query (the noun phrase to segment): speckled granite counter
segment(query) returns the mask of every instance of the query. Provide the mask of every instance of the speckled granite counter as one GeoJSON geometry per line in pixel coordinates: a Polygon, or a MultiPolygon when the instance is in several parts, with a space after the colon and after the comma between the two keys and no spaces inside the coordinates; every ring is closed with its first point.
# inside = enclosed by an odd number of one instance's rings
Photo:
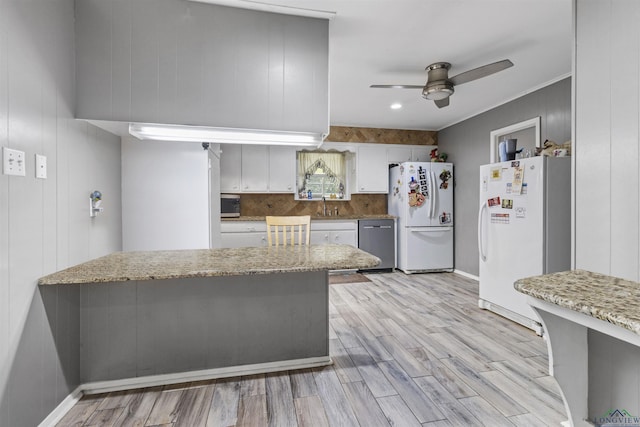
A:
{"type": "Polygon", "coordinates": [[[136,280],[151,280],[202,277],[230,276],[349,269],[362,269],[371,268],[380,263],[379,258],[348,245],[319,245],[315,246],[228,248],[223,249],[133,252],[118,252],[39,278],[38,285],[45,285],[118,282],[136,280]]]}
{"type": "Polygon", "coordinates": [[[515,290],[527,295],[527,300],[542,322],[547,340],[550,374],[554,376],[561,390],[570,426],[585,426],[602,425],[613,408],[622,408],[630,414],[640,413],[640,380],[636,374],[640,361],[640,283],[582,270],[574,270],[521,279],[514,283],[515,290]]]}
{"type": "Polygon", "coordinates": [[[574,270],[516,280],[514,286],[517,291],[544,301],[600,319],[634,332],[640,335],[640,283],[582,270],[574,270]]]}
{"type": "MultiPolygon", "coordinates": [[[[377,219],[395,219],[396,217],[392,215],[384,214],[378,214],[374,215],[350,215],[328,216],[317,216],[311,215],[311,221],[326,220],[344,220],[377,219]]],[[[221,221],[225,222],[230,221],[265,221],[265,216],[241,216],[236,218],[221,218],[221,221]]]]}

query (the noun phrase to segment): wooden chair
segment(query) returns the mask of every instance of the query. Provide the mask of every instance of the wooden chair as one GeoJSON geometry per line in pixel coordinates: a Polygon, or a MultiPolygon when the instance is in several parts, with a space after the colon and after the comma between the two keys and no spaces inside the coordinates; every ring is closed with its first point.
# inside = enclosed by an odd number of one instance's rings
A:
{"type": "Polygon", "coordinates": [[[292,245],[310,245],[310,215],[304,216],[266,216],[268,242],[269,246],[292,245]],[[287,241],[287,233],[291,235],[288,243],[287,241]],[[296,233],[299,238],[295,239],[296,233]],[[282,242],[279,241],[282,236],[282,242]],[[272,232],[275,237],[272,236],[272,232]]]}

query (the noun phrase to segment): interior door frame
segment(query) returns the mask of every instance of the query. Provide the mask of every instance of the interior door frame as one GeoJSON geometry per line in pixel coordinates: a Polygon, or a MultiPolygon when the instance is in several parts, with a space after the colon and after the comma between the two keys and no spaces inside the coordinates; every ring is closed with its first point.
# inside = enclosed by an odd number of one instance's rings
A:
{"type": "Polygon", "coordinates": [[[537,148],[541,147],[540,131],[541,123],[541,117],[537,115],[537,117],[494,130],[490,132],[490,163],[496,163],[498,160],[498,147],[501,137],[512,133],[531,128],[535,128],[535,144],[537,148]]]}

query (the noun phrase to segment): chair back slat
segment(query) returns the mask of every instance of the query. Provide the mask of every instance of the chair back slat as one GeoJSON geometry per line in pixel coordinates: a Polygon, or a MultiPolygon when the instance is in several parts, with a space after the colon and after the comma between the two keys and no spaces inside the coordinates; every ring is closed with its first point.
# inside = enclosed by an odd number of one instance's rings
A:
{"type": "Polygon", "coordinates": [[[268,245],[270,246],[304,245],[310,245],[310,216],[266,216],[268,245]],[[282,235],[282,243],[280,240],[280,235],[282,235]],[[286,237],[289,235],[289,239],[286,237]],[[296,235],[298,236],[296,240],[296,235]]]}

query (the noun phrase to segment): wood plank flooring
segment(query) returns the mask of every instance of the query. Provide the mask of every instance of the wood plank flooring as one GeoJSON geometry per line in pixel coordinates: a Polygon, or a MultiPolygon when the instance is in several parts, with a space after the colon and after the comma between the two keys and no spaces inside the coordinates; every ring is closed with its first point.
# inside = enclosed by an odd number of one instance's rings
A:
{"type": "Polygon", "coordinates": [[[531,331],[496,315],[477,308],[478,291],[476,282],[452,273],[408,275],[397,273],[366,274],[371,282],[330,285],[330,351],[334,364],[328,367],[216,380],[86,396],[59,422],[57,426],[216,426],[367,426],[557,426],[566,419],[564,408],[556,383],[548,374],[546,343],[531,331]]]}

